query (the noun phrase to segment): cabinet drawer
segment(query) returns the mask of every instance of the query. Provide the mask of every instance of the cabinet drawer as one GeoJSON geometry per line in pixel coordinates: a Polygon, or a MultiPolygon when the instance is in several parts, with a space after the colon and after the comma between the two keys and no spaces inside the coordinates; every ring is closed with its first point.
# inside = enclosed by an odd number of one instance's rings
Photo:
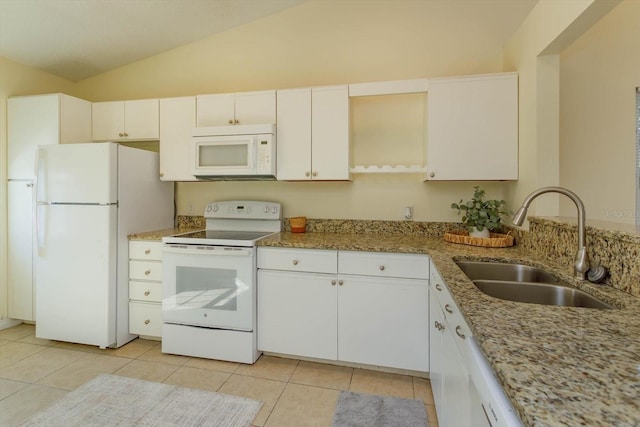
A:
{"type": "Polygon", "coordinates": [[[141,280],[162,281],[162,263],[155,261],[141,261],[131,260],[129,263],[129,275],[130,279],[141,280]]]}
{"type": "Polygon", "coordinates": [[[278,270],[307,272],[330,273],[337,273],[337,251],[329,250],[292,249],[272,248],[258,248],[258,253],[257,262],[258,268],[278,270]]]}
{"type": "Polygon", "coordinates": [[[135,300],[151,302],[162,302],[162,284],[159,282],[135,282],[131,281],[129,284],[129,297],[131,300],[135,300]]]}
{"type": "Polygon", "coordinates": [[[425,255],[360,252],[340,251],[338,257],[338,273],[343,274],[364,275],[386,277],[429,279],[429,258],[425,255]]]}
{"type": "Polygon", "coordinates": [[[162,328],[162,305],[157,303],[133,302],[129,302],[129,329],[132,334],[160,337],[162,328]]]}
{"type": "Polygon", "coordinates": [[[129,241],[129,259],[152,260],[162,260],[162,242],[158,241],[129,241]]]}

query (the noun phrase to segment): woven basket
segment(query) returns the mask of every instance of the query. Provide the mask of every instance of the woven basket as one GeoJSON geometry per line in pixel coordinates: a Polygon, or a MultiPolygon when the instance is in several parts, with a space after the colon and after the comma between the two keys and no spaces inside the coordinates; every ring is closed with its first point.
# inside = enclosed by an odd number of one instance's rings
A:
{"type": "Polygon", "coordinates": [[[508,234],[490,233],[490,237],[484,238],[471,237],[467,232],[461,231],[463,232],[446,232],[444,235],[444,240],[448,242],[475,246],[499,248],[504,247],[509,247],[514,245],[514,237],[508,234]]]}

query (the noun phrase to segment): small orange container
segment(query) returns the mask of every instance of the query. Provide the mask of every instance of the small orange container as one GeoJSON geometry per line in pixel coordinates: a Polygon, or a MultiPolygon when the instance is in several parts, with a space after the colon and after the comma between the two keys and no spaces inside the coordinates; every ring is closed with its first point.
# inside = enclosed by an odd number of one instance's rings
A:
{"type": "Polygon", "coordinates": [[[291,232],[296,233],[304,233],[306,228],[306,217],[291,217],[290,220],[291,232]]]}

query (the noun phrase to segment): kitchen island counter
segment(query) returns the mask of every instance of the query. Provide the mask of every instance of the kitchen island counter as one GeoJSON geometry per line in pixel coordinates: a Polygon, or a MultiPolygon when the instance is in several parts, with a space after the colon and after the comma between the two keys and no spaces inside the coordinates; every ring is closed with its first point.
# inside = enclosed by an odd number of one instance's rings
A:
{"type": "Polygon", "coordinates": [[[578,425],[601,426],[640,426],[640,299],[611,287],[573,279],[570,265],[554,265],[517,246],[508,248],[480,248],[445,242],[442,238],[414,234],[298,233],[282,232],[259,241],[258,246],[273,247],[426,254],[432,259],[445,281],[502,386],[526,426],[555,426],[578,425]],[[455,263],[453,259],[492,260],[522,263],[542,267],[616,308],[609,310],[519,303],[493,298],[479,291],[455,263]]]}

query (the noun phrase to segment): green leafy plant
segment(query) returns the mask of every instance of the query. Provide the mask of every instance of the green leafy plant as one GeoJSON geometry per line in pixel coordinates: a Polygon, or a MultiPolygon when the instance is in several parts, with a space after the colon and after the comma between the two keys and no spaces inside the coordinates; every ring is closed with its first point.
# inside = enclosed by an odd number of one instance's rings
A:
{"type": "Polygon", "coordinates": [[[491,231],[501,228],[502,216],[509,213],[506,207],[506,202],[503,200],[484,200],[486,191],[475,185],[473,197],[470,201],[465,202],[461,199],[459,203],[452,203],[451,208],[458,211],[458,215],[463,214],[461,220],[468,230],[472,231],[475,226],[479,232],[486,228],[491,231]]]}

